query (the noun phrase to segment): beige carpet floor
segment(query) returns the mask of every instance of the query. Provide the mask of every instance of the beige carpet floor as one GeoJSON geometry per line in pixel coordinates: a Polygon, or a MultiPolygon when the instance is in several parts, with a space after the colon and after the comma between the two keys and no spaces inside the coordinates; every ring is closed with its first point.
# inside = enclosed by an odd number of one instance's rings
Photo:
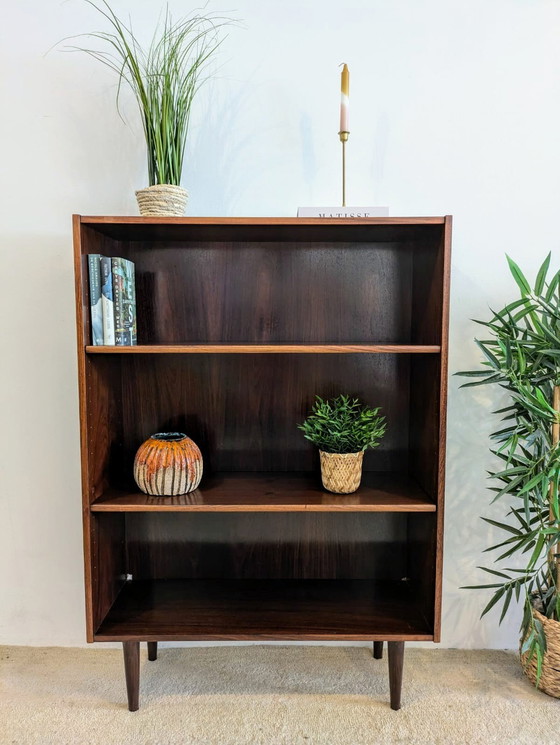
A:
{"type": "Polygon", "coordinates": [[[374,660],[366,647],[258,646],[160,649],[159,660],[150,663],[142,646],[140,710],[134,713],[127,712],[121,651],[98,647],[89,649],[0,647],[0,743],[14,745],[64,745],[68,744],[139,745],[348,745],[405,743],[409,745],[453,745],[509,743],[551,745],[560,744],[560,702],[533,689],[523,676],[514,653],[495,651],[463,651],[413,648],[406,650],[402,709],[396,713],[388,707],[387,659],[374,660]]]}

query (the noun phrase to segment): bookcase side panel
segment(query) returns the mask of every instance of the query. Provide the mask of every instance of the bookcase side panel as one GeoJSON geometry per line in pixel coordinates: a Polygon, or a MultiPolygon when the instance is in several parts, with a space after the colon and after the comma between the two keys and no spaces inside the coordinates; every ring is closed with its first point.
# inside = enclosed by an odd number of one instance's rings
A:
{"type": "Polygon", "coordinates": [[[92,632],[95,633],[115,601],[126,580],[127,569],[126,564],[125,520],[124,514],[116,514],[91,515],[91,550],[92,572],[92,632]]]}
{"type": "MultiPolygon", "coordinates": [[[[124,528],[124,520],[113,519],[104,524],[113,526],[111,531],[99,530],[99,522],[89,511],[90,504],[104,492],[111,479],[115,444],[122,440],[121,364],[119,359],[93,358],[85,354],[85,346],[91,342],[91,329],[89,295],[88,254],[110,254],[118,251],[118,243],[81,224],[79,216],[74,216],[74,247],[76,286],[77,336],[79,383],[84,545],[87,639],[92,642],[94,632],[116,597],[118,581],[114,577],[123,577],[124,565],[115,566],[113,546],[115,542],[115,526],[120,522],[124,528]]],[[[124,533],[120,539],[120,545],[124,547],[124,533]]]]}
{"type": "Polygon", "coordinates": [[[445,246],[445,233],[444,226],[430,226],[424,228],[421,235],[412,246],[413,265],[412,274],[412,288],[411,341],[415,344],[441,344],[444,282],[445,246]]]}

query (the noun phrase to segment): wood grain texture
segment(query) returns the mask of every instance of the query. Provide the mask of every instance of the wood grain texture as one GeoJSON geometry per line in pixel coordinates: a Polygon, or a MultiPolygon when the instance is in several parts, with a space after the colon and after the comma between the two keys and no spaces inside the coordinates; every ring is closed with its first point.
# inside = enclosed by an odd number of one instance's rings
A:
{"type": "Polygon", "coordinates": [[[401,473],[364,473],[359,491],[346,495],[331,494],[322,489],[318,473],[255,473],[231,472],[214,474],[204,478],[200,487],[193,492],[173,497],[152,497],[140,492],[122,493],[111,489],[92,504],[92,511],[99,512],[282,512],[434,512],[437,506],[410,477],[401,473]]]}
{"type": "Polygon", "coordinates": [[[212,344],[146,344],[134,346],[97,346],[87,345],[85,349],[87,354],[240,354],[310,354],[314,353],[329,354],[353,354],[358,353],[393,354],[438,354],[442,349],[437,345],[397,345],[353,344],[291,344],[287,343],[277,344],[238,344],[214,343],[212,344]]]}
{"type": "Polygon", "coordinates": [[[441,330],[441,368],[439,402],[440,407],[438,449],[438,474],[439,478],[437,498],[438,509],[437,520],[437,539],[435,557],[435,594],[434,617],[434,641],[441,641],[441,611],[442,605],[444,518],[446,462],[447,408],[448,380],[449,313],[451,272],[451,257],[452,217],[448,215],[445,219],[445,226],[443,240],[443,255],[442,270],[443,274],[441,330]]]}
{"type": "Polygon", "coordinates": [[[377,218],[361,221],[281,218],[76,218],[74,224],[88,641],[110,621],[113,639],[158,641],[158,623],[170,639],[239,638],[357,638],[373,640],[440,639],[450,234],[451,218],[377,218]],[[365,457],[365,492],[332,499],[315,486],[302,493],[300,471],[318,474],[318,456],[294,426],[307,414],[315,394],[327,397],[345,391],[381,406],[390,426],[380,448],[365,457]],[[121,256],[137,262],[140,346],[131,348],[90,347],[87,253],[121,256]],[[130,470],[136,449],[152,432],[177,429],[190,435],[202,449],[210,492],[194,493],[172,505],[151,502],[136,492],[130,470]],[[369,482],[375,472],[385,472],[386,484],[369,482]],[[388,581],[398,595],[375,590],[388,581]],[[412,585],[420,592],[411,603],[407,590],[412,585]],[[294,591],[301,604],[292,618],[294,591]],[[243,582],[272,582],[271,589],[243,582]],[[210,581],[225,582],[220,595],[210,581]],[[194,606],[194,622],[182,620],[194,606]],[[120,591],[127,573],[135,579],[120,591]],[[397,472],[404,482],[389,482],[397,472]],[[274,482],[261,487],[274,471],[274,482]]]}
{"type": "Polygon", "coordinates": [[[394,248],[393,244],[361,241],[300,242],[274,241],[264,242],[230,241],[129,242],[121,247],[136,266],[138,309],[138,344],[263,344],[316,344],[391,345],[410,344],[411,314],[412,251],[409,244],[394,248]],[[394,294],[399,294],[400,303],[393,303],[394,294]]]}
{"type": "MultiPolygon", "coordinates": [[[[126,512],[127,570],[134,579],[311,579],[339,579],[350,578],[400,581],[409,574],[409,555],[407,543],[408,522],[420,519],[423,513],[243,513],[164,513],[126,512]]],[[[99,518],[108,518],[116,514],[98,514],[99,518]]]]}
{"type": "Polygon", "coordinates": [[[74,270],[76,314],[77,350],[79,405],[80,435],[81,475],[83,527],[82,526],[85,596],[86,636],[88,642],[92,642],[94,628],[92,586],[93,579],[92,574],[91,522],[89,508],[89,486],[90,480],[87,453],[87,420],[88,412],[86,392],[86,359],[83,353],[84,346],[89,342],[91,337],[90,330],[89,303],[89,295],[84,299],[84,281],[83,276],[85,265],[82,246],[80,217],[74,214],[72,223],[73,229],[74,270]]]}
{"type": "Polygon", "coordinates": [[[238,581],[166,581],[153,582],[128,582],[95,637],[97,641],[146,640],[168,641],[187,640],[299,639],[304,640],[432,640],[431,633],[403,583],[379,583],[355,580],[327,581],[238,581]]]}
{"type": "Polygon", "coordinates": [[[129,711],[133,712],[138,710],[139,706],[139,686],[140,672],[139,649],[139,641],[123,641],[123,652],[127,690],[128,706],[129,711]]]}
{"type": "Polygon", "coordinates": [[[398,710],[401,708],[401,696],[404,656],[404,641],[388,641],[388,658],[390,689],[390,701],[391,709],[398,710]]]}
{"type": "Polygon", "coordinates": [[[105,253],[114,243],[97,232],[81,226],[79,216],[74,216],[73,224],[78,366],[82,491],[86,617],[86,633],[88,641],[92,642],[94,629],[118,592],[119,586],[113,579],[124,567],[110,564],[100,567],[98,563],[99,551],[110,563],[115,555],[114,551],[105,549],[112,545],[114,536],[113,521],[107,535],[98,531],[98,524],[90,517],[89,504],[107,489],[112,469],[111,452],[114,441],[118,438],[119,417],[114,415],[119,410],[120,382],[120,364],[109,363],[91,364],[91,360],[82,353],[90,335],[89,289],[87,263],[87,253],[105,253]]]}
{"type": "Polygon", "coordinates": [[[100,233],[115,240],[134,241],[180,240],[205,241],[226,240],[267,242],[271,240],[324,242],[330,240],[342,241],[347,240],[406,241],[421,236],[429,229],[440,230],[445,221],[444,217],[432,217],[404,218],[394,217],[358,219],[284,218],[206,218],[202,217],[166,218],[117,217],[92,216],[80,218],[82,227],[90,226],[100,233]]]}
{"type": "Polygon", "coordinates": [[[264,355],[218,355],[90,356],[91,362],[120,360],[122,367],[122,406],[117,410],[122,418],[113,439],[123,444],[113,465],[120,470],[111,483],[114,488],[136,491],[132,476],[132,464],[137,448],[152,432],[183,431],[196,442],[203,454],[205,473],[237,471],[318,471],[318,453],[297,428],[310,410],[316,396],[329,397],[345,392],[359,397],[373,406],[381,406],[388,423],[387,432],[378,448],[365,454],[364,467],[366,471],[403,471],[407,468],[409,439],[408,432],[409,405],[408,401],[410,357],[406,355],[264,355]]]}
{"type": "Polygon", "coordinates": [[[91,585],[87,593],[91,595],[92,609],[92,621],[91,631],[97,628],[111,607],[118,595],[126,579],[126,563],[125,520],[123,515],[113,513],[105,515],[91,515],[90,522],[91,568],[91,585]]]}

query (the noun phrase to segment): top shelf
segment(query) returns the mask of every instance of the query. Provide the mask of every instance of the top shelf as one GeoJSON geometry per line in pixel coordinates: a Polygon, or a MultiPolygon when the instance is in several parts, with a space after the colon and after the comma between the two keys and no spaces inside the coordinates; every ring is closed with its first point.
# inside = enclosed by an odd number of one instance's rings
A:
{"type": "Polygon", "coordinates": [[[327,241],[387,242],[411,240],[432,231],[440,231],[450,218],[444,217],[390,217],[368,218],[304,218],[270,217],[265,218],[163,217],[74,216],[79,223],[107,237],[118,240],[141,241],[276,241],[322,242],[327,241]]]}
{"type": "Polygon", "coordinates": [[[86,346],[86,353],[91,354],[209,354],[315,354],[322,354],[326,353],[339,354],[365,353],[370,354],[393,354],[397,353],[410,354],[439,354],[442,348],[438,345],[404,345],[354,344],[308,344],[278,343],[274,344],[254,343],[233,344],[229,343],[196,343],[194,344],[158,344],[127,346],[86,346]]]}

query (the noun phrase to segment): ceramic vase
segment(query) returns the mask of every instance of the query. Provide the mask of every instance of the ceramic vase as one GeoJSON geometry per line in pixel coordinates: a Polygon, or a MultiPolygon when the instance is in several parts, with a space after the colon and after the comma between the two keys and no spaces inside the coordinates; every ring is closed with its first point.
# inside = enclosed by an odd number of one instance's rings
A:
{"type": "Polygon", "coordinates": [[[134,464],[134,478],[141,491],[152,496],[174,496],[184,494],[195,490],[199,485],[203,471],[203,461],[201,452],[197,445],[183,433],[173,432],[169,433],[158,433],[151,436],[141,445],[136,454],[134,464]]]}

